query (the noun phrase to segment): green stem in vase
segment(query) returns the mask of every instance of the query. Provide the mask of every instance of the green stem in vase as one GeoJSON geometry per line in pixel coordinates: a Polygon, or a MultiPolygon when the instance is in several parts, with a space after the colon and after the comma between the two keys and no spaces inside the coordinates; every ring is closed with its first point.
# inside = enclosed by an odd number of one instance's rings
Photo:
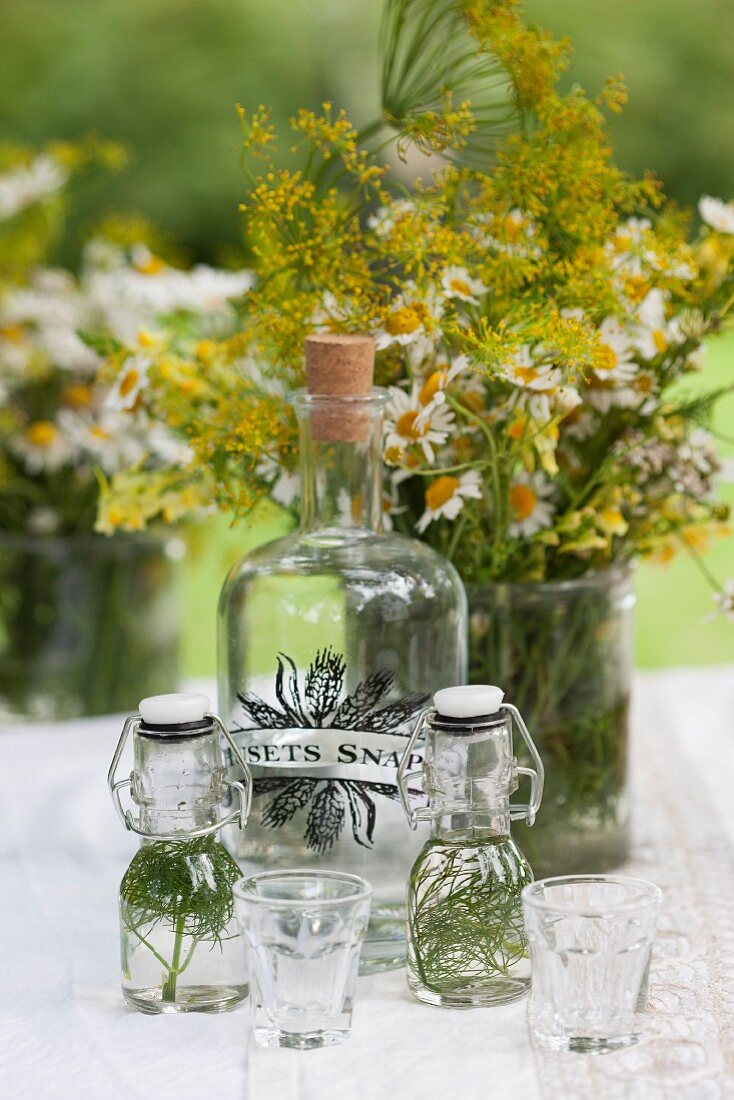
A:
{"type": "MultiPolygon", "coordinates": [[[[183,944],[186,915],[182,913],[178,918],[175,925],[174,942],[174,950],[167,978],[162,989],[162,1000],[166,1002],[176,1002],[176,987],[178,974],[186,967],[180,967],[181,953],[183,944]]],[[[191,952],[187,960],[187,964],[191,957],[191,952]]]]}
{"type": "Polygon", "coordinates": [[[537,871],[547,874],[569,869],[588,870],[597,864],[596,856],[610,868],[624,858],[626,847],[626,804],[624,798],[627,764],[630,659],[627,625],[632,599],[624,573],[611,573],[564,584],[478,586],[469,592],[472,612],[471,679],[502,684],[507,696],[520,710],[538,744],[547,772],[543,805],[534,829],[518,826],[517,839],[537,871]],[[568,852],[576,843],[577,865],[570,868],[568,852]],[[593,834],[608,848],[608,855],[593,846],[593,834]],[[585,836],[591,840],[589,850],[582,850],[585,836]]]}
{"type": "Polygon", "coordinates": [[[160,993],[163,1001],[176,1002],[178,978],[187,969],[199,944],[208,943],[212,949],[227,938],[226,931],[234,912],[231,886],[242,875],[239,867],[229,854],[212,836],[176,841],[154,841],[145,845],[136,853],[121,883],[120,894],[123,926],[134,935],[141,948],[151,953],[165,970],[160,993]],[[162,931],[171,946],[170,963],[161,945],[162,931]],[[186,955],[182,958],[187,939],[191,942],[186,955]]]}

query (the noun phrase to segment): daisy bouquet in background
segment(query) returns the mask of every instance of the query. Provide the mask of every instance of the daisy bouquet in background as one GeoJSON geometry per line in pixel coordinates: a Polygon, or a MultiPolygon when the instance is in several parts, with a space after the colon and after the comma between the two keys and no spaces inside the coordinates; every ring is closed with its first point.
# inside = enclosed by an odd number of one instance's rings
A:
{"type": "MultiPolygon", "coordinates": [[[[152,419],[140,397],[155,351],[177,333],[191,340],[231,332],[236,321],[231,299],[241,298],[252,282],[249,272],[217,270],[203,265],[187,270],[169,263],[155,252],[155,233],[136,217],[110,219],[85,243],[80,274],[49,265],[48,257],[62,229],[64,208],[82,150],[56,146],[46,153],[32,155],[26,150],[15,150],[15,163],[0,174],[0,391],[3,408],[0,420],[0,524],[4,530],[50,535],[94,530],[99,497],[107,478],[123,471],[144,471],[159,512],[170,522],[178,518],[178,508],[169,506],[167,491],[172,469],[186,469],[190,456],[186,444],[160,422],[152,419]]],[[[117,147],[105,146],[109,160],[117,147]]]]}
{"type": "Polygon", "coordinates": [[[252,280],[248,273],[219,271],[202,266],[187,270],[167,262],[152,249],[156,238],[138,218],[110,219],[85,244],[78,274],[50,265],[78,179],[93,167],[114,168],[124,159],[121,149],[109,143],[92,142],[55,146],[39,153],[17,148],[0,150],[0,550],[0,709],[59,717],[50,683],[58,677],[60,692],[72,684],[86,696],[67,698],[64,713],[104,710],[117,700],[117,642],[126,637],[128,666],[147,683],[156,639],[165,628],[148,626],[136,661],[133,632],[136,601],[147,592],[154,607],[155,579],[170,572],[160,560],[162,543],[149,535],[135,544],[130,536],[113,546],[93,531],[108,478],[127,475],[142,480],[146,494],[156,502],[146,515],[174,522],[186,511],[205,511],[208,501],[186,472],[191,456],[185,440],[150,416],[139,396],[157,344],[180,332],[188,339],[231,332],[236,318],[230,300],[242,296],[252,280]],[[67,667],[70,653],[78,654],[78,679],[67,667]],[[106,638],[92,636],[90,623],[105,624],[106,638]]]}
{"type": "MultiPolygon", "coordinates": [[[[611,867],[627,853],[626,752],[631,659],[629,643],[629,563],[643,555],[667,559],[681,546],[695,555],[708,537],[729,534],[727,509],[714,495],[720,465],[709,423],[715,402],[732,386],[708,394],[687,383],[702,366],[706,338],[724,328],[734,302],[734,205],[704,196],[697,215],[667,202],[656,178],[633,179],[614,164],[606,116],[621,109],[626,93],[616,77],[594,99],[577,87],[559,90],[570,46],[524,21],[519,0],[386,0],[381,36],[381,109],[378,121],[359,131],[332,104],[295,114],[285,152],[263,108],[241,113],[248,192],[243,207],[257,281],[242,307],[238,334],[192,347],[163,349],[149,374],[145,400],[164,424],[181,434],[192,451],[191,473],[209,479],[219,506],[245,514],[265,495],[290,506],[294,493],[295,435],[285,396],[303,381],[302,340],[312,331],[370,332],[376,337],[378,382],[390,390],[386,437],[385,521],[438,547],[456,564],[470,592],[472,680],[503,683],[540,741],[548,782],[541,828],[521,840],[541,872],[611,867]]],[[[101,521],[124,516],[134,499],[124,475],[111,480],[101,521]]],[[[722,610],[734,612],[730,592],[711,578],[722,610]]]]}

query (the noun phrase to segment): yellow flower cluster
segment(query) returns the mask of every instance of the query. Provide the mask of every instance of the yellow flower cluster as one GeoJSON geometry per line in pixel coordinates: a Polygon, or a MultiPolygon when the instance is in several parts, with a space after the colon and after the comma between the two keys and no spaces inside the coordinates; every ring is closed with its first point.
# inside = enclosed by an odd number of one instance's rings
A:
{"type": "Polygon", "coordinates": [[[378,382],[390,387],[385,446],[395,522],[435,542],[458,563],[467,579],[568,577],[667,544],[672,537],[722,522],[725,513],[710,496],[718,459],[700,424],[707,403],[677,404],[668,397],[671,382],[697,366],[704,335],[720,327],[734,300],[734,209],[714,199],[702,200],[703,229],[689,244],[690,218],[667,205],[655,178],[634,179],[615,167],[605,113],[621,109],[627,95],[620,77],[613,77],[595,100],[576,88],[563,95],[558,82],[569,61],[569,43],[524,22],[520,0],[387,0],[382,119],[362,134],[328,102],[320,112],[301,110],[292,121],[291,162],[284,166],[266,109],[240,113],[244,138],[243,164],[250,188],[242,206],[258,281],[240,308],[240,333],[221,342],[166,348],[151,375],[155,410],[194,449],[197,477],[210,471],[220,503],[245,509],[293,468],[295,447],[284,395],[302,381],[302,339],[313,330],[371,332],[378,348],[378,382]],[[380,151],[387,123],[398,151],[442,153],[409,188],[392,182],[380,151]],[[452,51],[442,51],[436,35],[451,31],[452,51]]]}

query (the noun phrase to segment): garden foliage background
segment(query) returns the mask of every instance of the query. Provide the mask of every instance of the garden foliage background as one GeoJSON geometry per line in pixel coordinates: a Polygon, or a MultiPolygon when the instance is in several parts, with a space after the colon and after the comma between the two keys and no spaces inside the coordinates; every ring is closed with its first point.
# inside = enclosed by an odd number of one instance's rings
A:
{"type": "MultiPolygon", "coordinates": [[[[126,143],[134,156],[129,170],[81,198],[66,246],[66,260],[73,263],[77,233],[108,209],[139,210],[184,245],[190,258],[219,261],[244,244],[236,208],[245,188],[238,164],[239,135],[234,105],[272,104],[277,122],[301,105],[315,107],[325,98],[345,107],[356,123],[374,116],[377,27],[380,5],[373,0],[14,0],[3,13],[3,63],[0,67],[0,137],[42,144],[46,139],[78,137],[91,130],[126,143]]],[[[734,198],[734,111],[730,110],[734,75],[734,3],[724,0],[584,0],[526,0],[528,13],[555,31],[573,35],[576,60],[568,78],[595,90],[609,73],[624,72],[630,94],[629,106],[612,124],[620,165],[639,175],[648,167],[661,176],[670,197],[693,204],[702,192],[734,198]]],[[[637,653],[640,666],[734,660],[734,626],[723,619],[701,623],[711,606],[710,590],[692,562],[680,559],[663,569],[647,564],[640,570],[637,653]]],[[[205,674],[213,671],[215,597],[228,563],[241,551],[283,529],[283,518],[265,505],[249,526],[231,531],[220,521],[199,531],[188,563],[186,663],[188,673],[205,674]]],[[[710,387],[734,380],[734,335],[712,343],[708,365],[695,384],[710,387]]],[[[734,536],[710,548],[706,561],[722,578],[734,574],[734,536]]],[[[722,403],[715,428],[725,437],[721,450],[734,463],[734,395],[722,403]]],[[[732,485],[723,492],[734,501],[732,485]]]]}

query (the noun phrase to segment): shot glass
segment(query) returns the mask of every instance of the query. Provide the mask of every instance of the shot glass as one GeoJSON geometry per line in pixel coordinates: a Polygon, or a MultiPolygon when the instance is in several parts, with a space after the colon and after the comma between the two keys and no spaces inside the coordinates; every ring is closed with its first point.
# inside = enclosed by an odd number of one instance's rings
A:
{"type": "Polygon", "coordinates": [[[524,888],[522,898],[525,924],[530,948],[532,972],[529,1016],[532,1039],[546,1049],[602,1054],[636,1043],[642,1030],[650,958],[662,893],[654,883],[623,876],[580,875],[542,879],[524,888]]]}
{"type": "Polygon", "coordinates": [[[337,1044],[349,1038],[360,951],[368,923],[372,888],[365,880],[348,874],[305,870],[269,871],[236,882],[233,888],[236,912],[249,961],[251,1018],[255,1039],[264,1046],[310,1049],[337,1044]]]}

